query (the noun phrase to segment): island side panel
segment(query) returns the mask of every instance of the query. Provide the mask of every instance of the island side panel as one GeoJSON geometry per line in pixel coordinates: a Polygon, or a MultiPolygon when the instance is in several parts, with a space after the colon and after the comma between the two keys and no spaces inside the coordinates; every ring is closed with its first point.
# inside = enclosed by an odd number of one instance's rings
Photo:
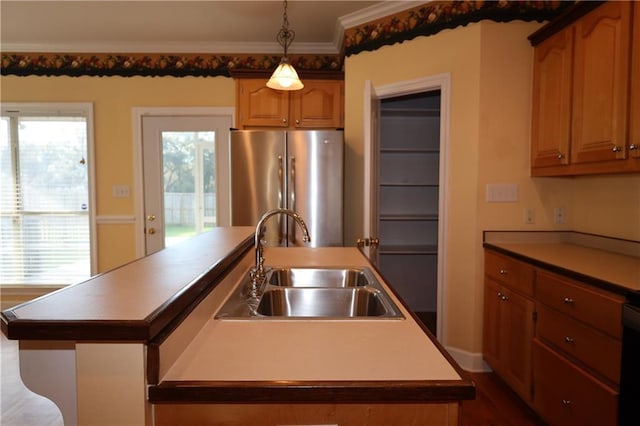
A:
{"type": "Polygon", "coordinates": [[[78,410],[78,423],[82,425],[102,426],[123,425],[152,425],[151,407],[146,398],[145,361],[145,346],[141,343],[77,343],[76,349],[77,392],[78,410]]]}
{"type": "Polygon", "coordinates": [[[20,374],[22,381],[28,389],[51,400],[60,409],[65,426],[74,426],[78,424],[77,414],[76,387],[76,369],[75,342],[67,341],[19,341],[19,360],[20,374]]]}
{"type": "Polygon", "coordinates": [[[371,426],[412,425],[455,426],[459,425],[460,407],[459,401],[450,403],[400,404],[231,404],[154,404],[155,426],[172,426],[180,424],[209,424],[271,426],[278,424],[320,425],[360,426],[364,424],[371,426]]]}
{"type": "Polygon", "coordinates": [[[153,350],[158,350],[158,367],[152,366],[156,371],[149,371],[148,380],[150,384],[157,384],[159,380],[163,378],[185,349],[208,322],[225,301],[236,285],[248,271],[249,267],[253,264],[254,254],[250,249],[231,271],[218,283],[216,287],[194,310],[177,328],[159,342],[152,342],[153,350]]]}

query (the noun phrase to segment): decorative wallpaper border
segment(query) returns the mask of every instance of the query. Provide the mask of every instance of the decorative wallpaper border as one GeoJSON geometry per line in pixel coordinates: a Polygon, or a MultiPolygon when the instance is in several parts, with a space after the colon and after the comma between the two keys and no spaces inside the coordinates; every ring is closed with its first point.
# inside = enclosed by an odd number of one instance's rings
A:
{"type": "MultiPolygon", "coordinates": [[[[262,71],[273,70],[280,62],[282,56],[256,55],[161,54],[94,54],[22,53],[2,53],[1,62],[1,74],[23,76],[33,75],[42,76],[170,76],[178,77],[191,76],[229,76],[233,70],[252,71],[262,71]]],[[[290,60],[296,69],[304,71],[342,71],[343,58],[339,55],[289,55],[290,60]]]]}
{"type": "MultiPolygon", "coordinates": [[[[549,20],[574,4],[574,1],[547,0],[529,1],[491,1],[474,0],[470,1],[440,1],[427,3],[421,6],[350,29],[345,32],[344,55],[290,55],[290,59],[295,68],[303,72],[342,72],[344,57],[412,39],[416,37],[433,35],[445,29],[450,29],[486,19],[498,22],[506,22],[514,20],[535,21],[549,20]]],[[[38,53],[2,52],[0,75],[35,76],[170,76],[178,77],[191,76],[211,77],[216,76],[230,76],[235,71],[248,71],[267,72],[274,69],[282,58],[278,55],[249,55],[181,54],[148,54],[38,53]]]]}
{"type": "Polygon", "coordinates": [[[344,49],[345,57],[365,51],[371,51],[376,50],[385,45],[390,45],[412,39],[416,37],[433,35],[445,29],[451,29],[483,20],[491,20],[497,22],[506,22],[517,20],[542,22],[553,18],[575,3],[574,1],[548,0],[526,1],[510,1],[504,0],[494,1],[473,0],[469,1],[441,1],[431,2],[421,6],[350,29],[345,32],[344,49]]]}

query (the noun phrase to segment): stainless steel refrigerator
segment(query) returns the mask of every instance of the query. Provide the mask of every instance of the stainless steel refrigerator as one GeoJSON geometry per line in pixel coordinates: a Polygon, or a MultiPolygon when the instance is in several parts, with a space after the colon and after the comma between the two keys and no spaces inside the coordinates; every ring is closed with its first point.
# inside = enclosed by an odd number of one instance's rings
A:
{"type": "Polygon", "coordinates": [[[343,132],[338,130],[292,130],[288,131],[232,130],[230,138],[231,173],[231,224],[237,226],[246,225],[255,226],[264,212],[277,208],[287,208],[299,214],[307,225],[311,239],[311,243],[303,243],[301,231],[296,227],[292,218],[282,215],[274,216],[266,222],[265,240],[268,246],[306,246],[315,247],[343,245],[343,197],[344,149],[343,132]]]}

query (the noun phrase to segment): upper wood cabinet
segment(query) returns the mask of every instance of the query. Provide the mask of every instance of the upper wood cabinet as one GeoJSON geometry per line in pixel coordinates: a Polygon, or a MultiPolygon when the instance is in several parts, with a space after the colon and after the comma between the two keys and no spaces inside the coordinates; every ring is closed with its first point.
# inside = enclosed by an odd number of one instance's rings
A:
{"type": "MultiPolygon", "coordinates": [[[[607,2],[590,11],[549,37],[537,42],[534,55],[533,107],[532,128],[531,163],[533,176],[549,176],[633,172],[640,172],[640,162],[633,159],[637,150],[630,137],[629,123],[634,121],[630,100],[632,85],[632,50],[637,57],[639,40],[637,28],[631,28],[632,2],[607,2]]],[[[637,83],[633,81],[633,90],[637,97],[637,83]]],[[[634,5],[634,13],[638,13],[639,5],[634,5]]],[[[586,4],[590,9],[595,6],[586,4]]]]}
{"type": "Polygon", "coordinates": [[[267,127],[294,128],[339,128],[344,127],[343,109],[344,97],[344,84],[342,80],[304,80],[305,87],[301,90],[291,92],[274,90],[266,87],[266,79],[237,79],[236,84],[237,114],[236,118],[237,128],[263,128],[267,127]]]}
{"type": "Polygon", "coordinates": [[[534,56],[533,104],[532,133],[532,148],[531,159],[532,167],[542,167],[569,164],[569,150],[571,115],[571,88],[573,59],[573,28],[569,28],[565,31],[560,32],[545,40],[535,48],[534,56]]]}

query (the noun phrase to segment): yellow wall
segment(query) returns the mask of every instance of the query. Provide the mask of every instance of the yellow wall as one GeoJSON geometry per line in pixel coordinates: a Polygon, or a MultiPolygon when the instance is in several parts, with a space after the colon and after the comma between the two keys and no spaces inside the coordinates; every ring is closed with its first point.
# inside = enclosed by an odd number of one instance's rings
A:
{"type": "Polygon", "coordinates": [[[347,165],[347,242],[362,235],[363,89],[365,80],[372,80],[374,87],[445,73],[451,73],[450,127],[448,175],[446,183],[449,199],[446,209],[445,262],[445,345],[476,354],[482,349],[482,283],[483,265],[482,234],[484,230],[573,230],[636,240],[640,239],[640,177],[636,175],[575,178],[529,178],[529,141],[531,105],[532,49],[526,37],[541,24],[518,22],[502,24],[485,21],[452,30],[348,57],[345,66],[347,165]],[[518,185],[518,201],[514,203],[487,203],[484,198],[487,183],[514,183],[518,185]],[[562,225],[553,225],[554,207],[565,207],[568,221],[562,225]],[[524,224],[524,208],[534,208],[535,224],[524,224]]]}
{"type": "MultiPolygon", "coordinates": [[[[2,102],[92,102],[94,106],[96,199],[98,216],[121,215],[134,215],[133,194],[141,188],[134,188],[134,152],[132,122],[132,107],[184,106],[202,106],[233,107],[235,103],[235,86],[232,78],[218,77],[213,78],[191,77],[178,78],[172,77],[27,77],[4,76],[0,78],[2,102]],[[112,185],[130,185],[132,194],[131,198],[113,198],[112,185]]],[[[98,242],[98,270],[102,272],[135,259],[135,226],[128,224],[100,224],[97,230],[98,242]]]]}

